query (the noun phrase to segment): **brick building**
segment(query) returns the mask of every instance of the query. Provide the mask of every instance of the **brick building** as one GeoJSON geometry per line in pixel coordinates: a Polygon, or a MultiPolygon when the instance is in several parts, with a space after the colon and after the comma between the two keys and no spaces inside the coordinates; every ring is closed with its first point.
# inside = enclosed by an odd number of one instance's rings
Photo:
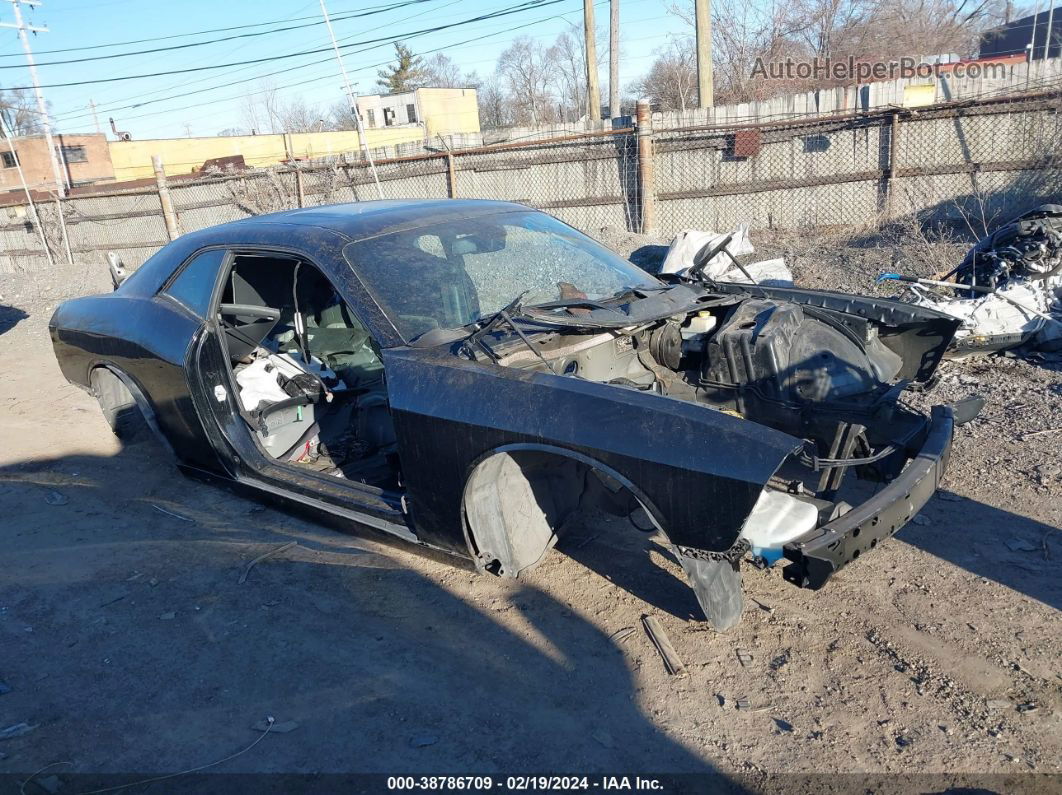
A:
{"type": "MultiPolygon", "coordinates": [[[[108,144],[105,134],[59,134],[52,137],[60,158],[60,164],[66,188],[114,181],[115,177],[108,144]]],[[[55,178],[44,135],[30,135],[11,139],[15,152],[11,152],[8,139],[0,139],[0,192],[21,191],[23,187],[16,164],[20,165],[28,187],[34,191],[46,192],[56,190],[55,178]]]]}

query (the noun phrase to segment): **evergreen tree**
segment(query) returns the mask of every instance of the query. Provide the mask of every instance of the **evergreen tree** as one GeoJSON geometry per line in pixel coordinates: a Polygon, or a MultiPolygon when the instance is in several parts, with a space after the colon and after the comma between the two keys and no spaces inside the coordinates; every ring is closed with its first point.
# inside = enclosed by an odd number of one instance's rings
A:
{"type": "Polygon", "coordinates": [[[422,85],[424,76],[422,58],[413,54],[412,50],[400,42],[394,42],[396,53],[396,62],[385,69],[379,70],[377,84],[388,93],[399,93],[411,90],[422,85]]]}

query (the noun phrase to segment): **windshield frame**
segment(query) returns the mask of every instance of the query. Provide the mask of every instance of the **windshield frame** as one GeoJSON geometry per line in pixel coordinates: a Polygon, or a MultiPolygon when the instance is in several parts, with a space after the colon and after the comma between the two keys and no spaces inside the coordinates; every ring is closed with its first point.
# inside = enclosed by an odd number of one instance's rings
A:
{"type": "MultiPolygon", "coordinates": [[[[669,286],[649,272],[645,271],[601,242],[550,214],[531,207],[517,208],[510,205],[489,213],[478,213],[469,216],[459,215],[443,220],[433,219],[423,224],[406,226],[399,230],[392,230],[351,241],[342,247],[343,259],[351,269],[361,286],[387,319],[406,345],[410,344],[428,332],[424,331],[411,334],[404,320],[395,311],[359,262],[357,255],[363,250],[358,247],[368,242],[394,236],[415,234],[482,219],[496,219],[503,216],[540,216],[549,222],[558,225],[576,237],[588,241],[591,245],[586,252],[589,257],[597,256],[592,247],[600,248],[602,253],[613,257],[632,269],[632,273],[644,280],[642,287],[652,292],[669,286]]],[[[481,312],[479,318],[464,324],[438,327],[437,331],[454,331],[471,327],[488,321],[495,312],[481,312]]],[[[618,295],[626,293],[639,286],[626,285],[618,295]]],[[[604,303],[609,301],[614,296],[607,296],[592,300],[604,303]]],[[[519,292],[520,284],[514,284],[514,297],[519,292]]]]}

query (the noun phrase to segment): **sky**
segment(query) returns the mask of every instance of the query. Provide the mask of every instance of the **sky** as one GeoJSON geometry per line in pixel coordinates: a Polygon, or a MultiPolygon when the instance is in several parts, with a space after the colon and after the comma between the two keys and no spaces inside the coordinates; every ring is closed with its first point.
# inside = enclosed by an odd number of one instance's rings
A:
{"type": "MultiPolygon", "coordinates": [[[[94,132],[97,128],[88,104],[94,101],[101,130],[109,132],[108,117],[136,139],[214,135],[224,129],[242,126],[242,99],[272,81],[284,99],[298,98],[326,110],[343,99],[342,79],[323,23],[318,0],[45,0],[36,8],[21,5],[25,23],[50,29],[30,36],[45,99],[50,103],[53,126],[63,133],[94,132]],[[75,86],[50,85],[200,68],[290,54],[294,57],[262,63],[75,86]],[[116,56],[147,49],[170,48],[232,36],[243,38],[138,55],[116,56]],[[299,25],[298,29],[253,36],[246,34],[299,25]],[[273,23],[221,32],[204,31],[259,23],[273,23]],[[73,63],[47,63],[86,58],[99,59],[73,63]],[[132,42],[166,36],[165,40],[132,42]]],[[[525,34],[547,45],[573,24],[582,26],[582,0],[558,0],[552,4],[432,32],[415,33],[519,6],[524,0],[326,0],[351,81],[360,94],[378,93],[376,70],[393,58],[393,40],[402,40],[418,54],[445,53],[464,71],[490,76],[500,53],[517,37],[525,34]]],[[[648,70],[656,53],[674,37],[691,33],[687,25],[668,11],[664,0],[621,0],[620,84],[625,88],[648,70]]],[[[0,87],[29,86],[30,80],[22,48],[14,29],[0,29],[0,87]]],[[[596,0],[602,99],[607,99],[608,0],[596,0]]],[[[10,0],[0,0],[0,22],[14,22],[10,0]]]]}

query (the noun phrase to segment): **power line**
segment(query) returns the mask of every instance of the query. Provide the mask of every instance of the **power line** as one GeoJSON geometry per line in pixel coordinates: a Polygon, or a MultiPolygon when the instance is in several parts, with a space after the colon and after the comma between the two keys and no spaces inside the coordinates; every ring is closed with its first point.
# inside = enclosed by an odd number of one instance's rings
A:
{"type": "MultiPolygon", "coordinates": [[[[558,15],[552,15],[496,32],[422,51],[418,54],[428,54],[440,51],[452,47],[461,46],[497,36],[506,34],[556,18],[558,15]]],[[[156,112],[124,117],[128,120],[132,120],[201,107],[222,102],[229,102],[243,99],[261,92],[252,92],[247,94],[229,96],[156,112]]],[[[270,88],[269,90],[282,90],[298,87],[321,80],[341,77],[337,72],[329,75],[316,77],[270,88]]],[[[149,102],[143,105],[201,94],[215,89],[201,89],[149,102]]],[[[353,71],[359,71],[387,65],[390,60],[359,67],[353,71]]],[[[249,82],[260,79],[262,75],[228,84],[233,85],[238,83],[249,82]]]]}
{"type": "MultiPolygon", "coordinates": [[[[178,38],[227,32],[309,19],[318,19],[318,15],[309,15],[300,17],[290,17],[262,22],[196,31],[192,32],[103,44],[90,45],[44,50],[37,50],[38,54],[51,54],[94,50],[104,48],[124,46],[170,40],[178,38]]],[[[381,13],[410,3],[404,2],[400,2],[370,7],[352,15],[361,17],[369,12],[374,13],[381,13]],[[374,9],[383,9],[378,12],[374,9]]],[[[15,58],[18,54],[0,54],[0,58],[15,58]]],[[[348,18],[344,15],[334,17],[335,20],[348,18]]]]}
{"type": "MultiPolygon", "coordinates": [[[[150,49],[62,60],[38,62],[37,67],[89,62],[181,50],[241,39],[257,37],[322,25],[323,21],[318,21],[248,33],[243,33],[220,38],[150,49]]],[[[353,19],[383,13],[407,6],[423,4],[434,0],[405,0],[377,10],[354,13],[343,16],[336,16],[337,20],[353,19]]],[[[0,65],[0,69],[10,69],[21,68],[21,65],[0,65]]]]}
{"type": "MultiPolygon", "coordinates": [[[[195,79],[184,80],[161,89],[145,92],[108,101],[106,111],[117,111],[140,107],[146,104],[143,98],[154,96],[180,88],[206,82],[222,76],[220,75],[209,75],[195,79]],[[137,100],[129,105],[117,105],[116,103],[127,102],[137,100]]],[[[406,16],[363,30],[361,34],[369,33],[408,20],[425,12],[421,11],[416,14],[406,16]]],[[[281,73],[327,62],[327,58],[287,69],[279,70],[273,74],[281,73]]],[[[232,80],[204,89],[203,92],[226,88],[234,84],[232,80]]],[[[253,67],[244,66],[232,69],[229,75],[244,72],[253,67]]],[[[66,113],[63,119],[80,118],[85,117],[85,114],[66,113]]],[[[453,5],[464,0],[451,0],[433,11],[453,5]]],[[[233,52],[247,46],[246,42],[230,50],[233,52]]],[[[340,39],[340,41],[348,41],[356,36],[351,36],[340,39]]]]}
{"type": "MultiPolygon", "coordinates": [[[[271,76],[307,68],[324,63],[330,63],[331,59],[318,61],[254,76],[240,80],[165,96],[150,100],[136,102],[125,105],[113,105],[102,108],[106,112],[119,112],[213,92],[243,83],[253,82],[271,76]]],[[[577,13],[573,11],[542,17],[525,23],[419,52],[418,54],[425,55],[463,46],[510,33],[552,20],[565,20],[565,15],[577,13]]],[[[238,95],[226,96],[189,105],[166,109],[124,117],[130,120],[151,118],[187,110],[197,109],[208,105],[241,100],[265,91],[259,91],[238,95]]],[[[315,82],[338,78],[338,73],[320,75],[267,89],[268,91],[302,87],[315,82]]],[[[58,117],[65,124],[90,117],[91,113],[74,111],[58,117]]],[[[390,61],[355,66],[353,70],[359,72],[387,65],[390,61]]],[[[640,23],[665,18],[657,16],[644,19],[634,19],[630,23],[640,23]]],[[[647,39],[669,34],[657,34],[653,36],[639,37],[635,40],[647,39]]],[[[595,5],[607,5],[609,0],[600,0],[595,5]]],[[[452,0],[441,8],[455,4],[461,0],[452,0]]],[[[651,55],[635,57],[634,60],[655,56],[651,55]]],[[[381,45],[376,45],[365,50],[378,49],[381,45]]],[[[470,63],[485,63],[485,60],[470,63]]]]}
{"type": "MultiPolygon", "coordinates": [[[[326,58],[308,63],[260,74],[234,81],[229,81],[223,85],[183,92],[143,102],[138,102],[123,106],[106,108],[107,112],[135,109],[175,99],[179,99],[258,80],[326,63],[331,63],[333,58],[326,58]]],[[[418,54],[429,54],[453,47],[460,46],[507,33],[557,18],[559,15],[551,15],[499,31],[471,38],[464,41],[449,44],[423,51],[418,54]]],[[[311,82],[339,77],[338,73],[325,75],[308,80],[303,80],[275,88],[279,90],[305,85],[311,82]]],[[[425,35],[423,33],[387,37],[383,42],[365,48],[365,51],[389,44],[396,38],[408,39],[416,35],[425,35]]],[[[357,71],[386,66],[390,60],[357,67],[352,71],[357,71]]],[[[222,98],[199,104],[213,104],[218,102],[242,99],[245,95],[222,98]]],[[[66,121],[87,117],[86,113],[59,117],[66,121]]],[[[160,112],[178,111],[199,106],[187,106],[160,112]]],[[[156,114],[143,114],[139,116],[127,117],[134,119],[156,114]]],[[[443,27],[454,27],[469,22],[466,21],[443,27]]],[[[554,3],[562,0],[553,0],[554,3]]]]}
{"type": "MultiPolygon", "coordinates": [[[[234,62],[141,74],[91,80],[44,84],[40,88],[54,88],[90,85],[197,72],[254,64],[267,63],[302,56],[330,52],[332,48],[328,47],[301,52],[234,62]]],[[[475,22],[509,15],[536,8],[542,8],[566,1],[564,0],[527,0],[517,6],[467,19],[463,21],[390,36],[342,45],[340,49],[379,43],[389,43],[398,39],[431,33],[475,22]]],[[[32,86],[15,86],[9,90],[25,90],[32,86]]]]}

